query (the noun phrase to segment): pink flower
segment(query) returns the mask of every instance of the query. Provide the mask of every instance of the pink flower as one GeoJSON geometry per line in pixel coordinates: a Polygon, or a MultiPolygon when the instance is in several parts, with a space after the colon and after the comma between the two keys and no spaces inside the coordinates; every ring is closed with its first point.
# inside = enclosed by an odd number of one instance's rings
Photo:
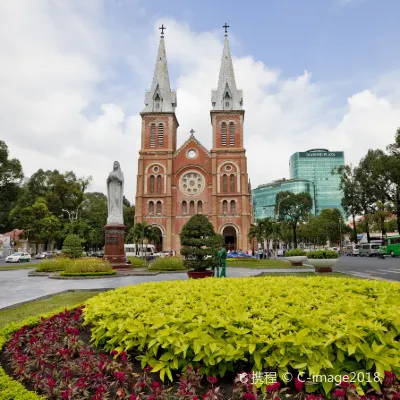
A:
{"type": "Polygon", "coordinates": [[[295,387],[298,392],[299,390],[299,392],[303,390],[305,383],[296,377],[294,380],[295,387]]]}
{"type": "Polygon", "coordinates": [[[350,383],[346,381],[344,381],[340,383],[340,386],[344,389],[348,388],[349,386],[350,388],[350,383]]]}
{"type": "Polygon", "coordinates": [[[347,394],[346,393],[344,390],[338,389],[334,392],[334,395],[337,397],[343,397],[347,394]]]}
{"type": "Polygon", "coordinates": [[[158,388],[160,386],[159,382],[153,382],[152,387],[154,389],[158,388]]]}
{"type": "Polygon", "coordinates": [[[244,399],[245,400],[257,400],[257,397],[252,393],[249,392],[245,393],[243,397],[244,399]]]}
{"type": "Polygon", "coordinates": [[[213,385],[217,383],[218,379],[217,381],[217,378],[213,377],[208,377],[207,379],[209,383],[213,385]]]}
{"type": "Polygon", "coordinates": [[[115,372],[114,373],[114,378],[116,378],[119,382],[123,382],[125,379],[125,374],[122,372],[117,371],[115,372]]]}
{"type": "Polygon", "coordinates": [[[110,355],[113,357],[117,355],[118,355],[118,351],[114,350],[112,351],[111,351],[110,355]]]}

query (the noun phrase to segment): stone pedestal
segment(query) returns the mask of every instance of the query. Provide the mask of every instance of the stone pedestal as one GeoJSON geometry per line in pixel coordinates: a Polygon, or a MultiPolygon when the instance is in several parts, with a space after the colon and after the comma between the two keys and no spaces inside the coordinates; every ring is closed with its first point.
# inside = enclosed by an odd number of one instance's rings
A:
{"type": "Polygon", "coordinates": [[[104,258],[108,260],[111,264],[114,269],[124,268],[128,268],[130,267],[126,264],[126,260],[124,246],[125,226],[117,224],[110,224],[105,226],[105,239],[104,254],[104,258]]]}

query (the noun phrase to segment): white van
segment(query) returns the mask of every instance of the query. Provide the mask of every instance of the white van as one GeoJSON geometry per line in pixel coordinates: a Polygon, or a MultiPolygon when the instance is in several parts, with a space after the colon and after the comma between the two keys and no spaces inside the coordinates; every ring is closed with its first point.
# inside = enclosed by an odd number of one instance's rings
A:
{"type": "Polygon", "coordinates": [[[126,244],[124,245],[125,253],[126,257],[143,257],[146,255],[152,257],[154,257],[155,253],[155,246],[150,244],[144,245],[144,249],[143,249],[141,244],[126,244]]]}
{"type": "Polygon", "coordinates": [[[370,257],[379,255],[379,250],[381,246],[381,244],[379,243],[365,243],[360,245],[360,249],[359,252],[361,257],[366,256],[370,257]]]}
{"type": "Polygon", "coordinates": [[[360,245],[358,244],[352,244],[354,245],[350,245],[346,246],[344,253],[347,256],[359,256],[360,254],[360,245]]]}

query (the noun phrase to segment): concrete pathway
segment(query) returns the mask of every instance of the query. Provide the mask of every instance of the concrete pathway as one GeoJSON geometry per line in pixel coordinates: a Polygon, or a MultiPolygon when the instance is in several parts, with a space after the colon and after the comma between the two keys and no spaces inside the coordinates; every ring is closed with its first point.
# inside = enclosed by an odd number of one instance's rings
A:
{"type": "MultiPolygon", "coordinates": [[[[44,296],[49,295],[70,289],[86,289],[113,288],[149,282],[165,281],[170,280],[184,280],[188,279],[186,272],[182,273],[173,273],[161,274],[153,276],[131,276],[111,278],[79,280],[57,280],[46,277],[29,277],[28,273],[33,270],[27,269],[22,270],[4,271],[0,271],[0,308],[6,307],[18,303],[35,299],[44,296]]],[[[236,277],[255,276],[265,272],[273,273],[292,272],[313,272],[313,269],[260,269],[236,268],[227,268],[228,277],[236,277]]]]}

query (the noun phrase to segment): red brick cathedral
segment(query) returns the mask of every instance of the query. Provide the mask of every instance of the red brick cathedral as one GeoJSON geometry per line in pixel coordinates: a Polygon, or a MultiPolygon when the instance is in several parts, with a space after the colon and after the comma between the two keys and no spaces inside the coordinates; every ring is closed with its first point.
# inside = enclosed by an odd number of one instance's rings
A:
{"type": "Polygon", "coordinates": [[[253,220],[253,209],[251,199],[251,190],[247,172],[247,162],[243,140],[243,131],[244,115],[242,90],[237,90],[228,39],[226,33],[217,89],[211,91],[211,118],[212,150],[207,149],[196,139],[192,129],[189,138],[177,149],[177,130],[179,125],[175,112],[177,105],[177,93],[171,90],[168,72],[164,36],[161,36],[152,86],[145,96],[145,107],[142,112],[141,149],[139,153],[137,182],[135,222],[145,222],[157,228],[160,236],[158,249],[180,251],[180,234],[182,226],[195,214],[205,214],[212,223],[216,232],[224,236],[227,249],[248,251],[252,248],[247,238],[250,225],[253,220]]]}

